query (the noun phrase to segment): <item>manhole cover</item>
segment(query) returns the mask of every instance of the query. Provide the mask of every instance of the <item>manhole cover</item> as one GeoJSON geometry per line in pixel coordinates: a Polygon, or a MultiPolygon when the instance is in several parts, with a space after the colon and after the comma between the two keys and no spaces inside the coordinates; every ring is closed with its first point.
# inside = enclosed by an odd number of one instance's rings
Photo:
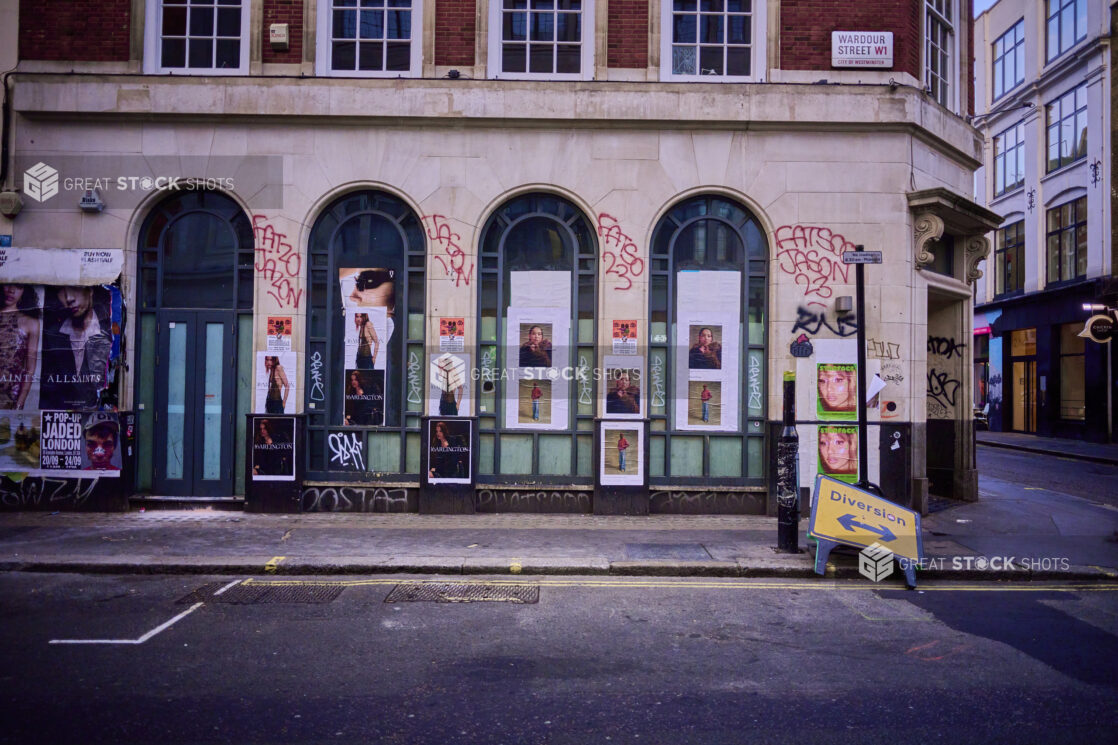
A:
{"type": "Polygon", "coordinates": [[[385,599],[385,603],[402,602],[428,602],[451,603],[486,602],[502,602],[524,604],[536,604],[539,599],[539,587],[535,585],[495,585],[471,583],[412,583],[396,585],[385,599]]]}
{"type": "Polygon", "coordinates": [[[233,586],[219,595],[214,594],[229,583],[210,583],[196,590],[176,602],[180,604],[191,604],[201,602],[243,605],[248,604],[287,603],[322,604],[332,602],[340,595],[345,586],[334,584],[274,584],[243,583],[233,586]]]}

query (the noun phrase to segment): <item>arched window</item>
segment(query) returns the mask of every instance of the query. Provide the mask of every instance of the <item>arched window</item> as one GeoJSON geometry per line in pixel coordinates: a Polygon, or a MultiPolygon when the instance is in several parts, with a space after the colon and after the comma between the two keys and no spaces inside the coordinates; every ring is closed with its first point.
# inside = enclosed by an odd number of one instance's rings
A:
{"type": "Polygon", "coordinates": [[[596,320],[597,246],[591,223],[575,205],[555,195],[535,193],[519,196],[503,204],[485,223],[480,237],[481,283],[478,294],[478,356],[481,373],[477,394],[480,435],[479,481],[515,482],[531,476],[534,482],[592,483],[596,320]]]}
{"type": "Polygon", "coordinates": [[[309,249],[310,273],[305,399],[308,422],[310,478],[349,478],[368,479],[368,471],[386,474],[419,474],[419,421],[423,405],[425,241],[419,219],[401,199],[382,192],[362,191],[341,197],[326,208],[312,227],[309,249]],[[346,450],[356,441],[361,458],[339,457],[337,445],[344,438],[346,450]]]}
{"type": "Polygon", "coordinates": [[[724,197],[709,195],[692,198],[675,206],[656,224],[651,247],[649,364],[650,438],[650,482],[654,484],[763,484],[765,429],[765,328],[767,243],[758,221],[746,208],[724,197]]]}
{"type": "Polygon", "coordinates": [[[249,218],[233,199],[219,192],[191,191],[173,195],[156,205],[141,227],[139,242],[139,325],[137,343],[136,398],[140,432],[152,435],[138,438],[137,489],[170,496],[226,496],[243,492],[244,448],[233,446],[245,438],[245,416],[252,404],[252,330],[254,238],[249,218]]]}

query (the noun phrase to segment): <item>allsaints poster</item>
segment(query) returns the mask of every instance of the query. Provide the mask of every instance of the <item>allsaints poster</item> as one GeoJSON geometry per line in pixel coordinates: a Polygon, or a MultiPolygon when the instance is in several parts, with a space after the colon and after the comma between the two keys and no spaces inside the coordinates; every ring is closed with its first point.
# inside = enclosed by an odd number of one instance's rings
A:
{"type": "Polygon", "coordinates": [[[296,354],[292,352],[275,353],[265,352],[258,352],[256,361],[255,412],[271,414],[295,414],[296,362],[296,354]]]}
{"type": "Polygon", "coordinates": [[[339,268],[339,283],[344,313],[344,337],[343,384],[344,394],[343,425],[383,426],[385,419],[385,409],[389,343],[395,331],[395,270],[382,268],[339,268]]]}

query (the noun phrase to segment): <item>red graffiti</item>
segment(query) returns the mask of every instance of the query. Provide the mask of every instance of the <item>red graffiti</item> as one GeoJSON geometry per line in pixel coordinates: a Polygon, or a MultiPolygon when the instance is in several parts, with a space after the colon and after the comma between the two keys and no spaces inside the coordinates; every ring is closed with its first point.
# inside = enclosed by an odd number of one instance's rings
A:
{"type": "MultiPolygon", "coordinates": [[[[786,225],[776,229],[776,240],[778,267],[785,273],[793,276],[795,284],[803,286],[805,297],[812,295],[825,299],[833,296],[832,282],[849,284],[849,267],[841,262],[841,255],[847,251],[855,250],[854,244],[827,228],[819,227],[786,225]]],[[[810,301],[809,305],[825,305],[817,301],[810,301]]]]}
{"type": "Polygon", "coordinates": [[[604,271],[606,275],[617,275],[619,283],[623,280],[627,283],[623,286],[618,284],[612,289],[622,291],[629,290],[632,286],[632,278],[643,274],[646,262],[637,255],[637,247],[631,238],[621,230],[618,219],[603,212],[598,218],[597,230],[603,244],[602,261],[609,264],[604,271]],[[617,251],[611,250],[611,246],[617,251]]]}
{"type": "Polygon", "coordinates": [[[470,263],[466,270],[467,256],[459,245],[460,235],[452,231],[446,217],[438,214],[423,216],[422,221],[428,223],[427,232],[428,238],[442,248],[446,256],[436,255],[432,258],[441,264],[448,278],[453,276],[456,287],[463,283],[468,287],[474,271],[474,264],[470,263]]]}
{"type": "Polygon", "coordinates": [[[255,240],[255,269],[270,286],[267,294],[274,298],[281,308],[299,308],[303,291],[296,288],[300,277],[302,259],[298,252],[286,241],[287,236],[276,231],[265,215],[253,215],[253,228],[255,240]]]}

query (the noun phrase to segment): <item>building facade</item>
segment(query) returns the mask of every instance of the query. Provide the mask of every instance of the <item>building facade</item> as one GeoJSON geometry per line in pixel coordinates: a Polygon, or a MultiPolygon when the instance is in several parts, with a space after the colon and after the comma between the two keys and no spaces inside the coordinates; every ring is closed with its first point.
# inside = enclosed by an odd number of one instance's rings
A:
{"type": "Polygon", "coordinates": [[[1114,255],[1113,126],[1113,51],[1110,41],[1114,7],[1103,0],[1000,1],[976,19],[976,97],[981,114],[977,121],[985,137],[985,165],[979,199],[1004,220],[991,237],[994,249],[976,293],[975,332],[975,407],[987,411],[991,430],[1085,439],[1100,442],[1114,441],[1116,372],[1109,346],[1078,336],[1091,313],[1084,305],[1118,306],[1118,264],[1114,255]]]}
{"type": "Polygon", "coordinates": [[[446,494],[480,511],[774,512],[775,451],[785,375],[796,375],[801,489],[809,491],[818,473],[876,482],[894,500],[923,510],[929,493],[975,499],[971,373],[972,288],[998,216],[969,200],[982,142],[972,125],[971,6],[950,0],[818,4],[785,0],[530,0],[318,0],[114,0],[93,19],[70,2],[19,3],[19,64],[9,77],[5,190],[18,196],[23,210],[0,223],[13,240],[0,280],[27,288],[27,317],[44,329],[38,362],[21,360],[31,397],[12,409],[8,426],[42,431],[38,454],[26,448],[6,461],[6,506],[39,507],[46,479],[79,481],[64,490],[76,503],[110,484],[129,494],[227,498],[266,489],[293,489],[290,510],[422,510],[427,494],[446,494]],[[122,475],[69,473],[94,461],[75,438],[105,412],[118,412],[122,475]],[[855,367],[857,328],[864,326],[874,396],[869,413],[868,473],[858,474],[855,367]],[[76,390],[62,406],[43,392],[58,381],[53,365],[99,359],[92,390],[76,390]],[[866,318],[853,313],[854,271],[841,257],[858,246],[883,252],[883,263],[867,267],[866,318]],[[106,336],[104,361],[80,347],[95,315],[106,336]]]}

